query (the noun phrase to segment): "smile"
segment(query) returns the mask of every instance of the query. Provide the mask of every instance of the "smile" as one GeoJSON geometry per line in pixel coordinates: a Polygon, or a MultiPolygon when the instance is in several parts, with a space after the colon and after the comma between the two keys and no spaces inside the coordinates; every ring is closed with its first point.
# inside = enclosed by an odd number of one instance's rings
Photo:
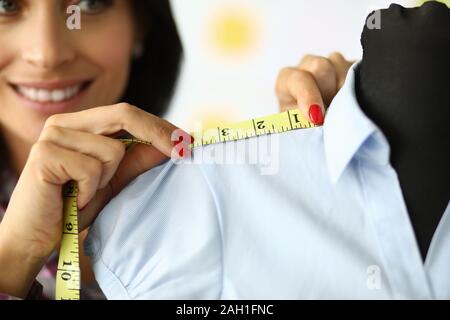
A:
{"type": "Polygon", "coordinates": [[[86,89],[89,85],[91,81],[86,81],[86,82],[64,87],[60,88],[51,89],[47,88],[42,88],[24,85],[19,85],[11,84],[15,91],[23,97],[31,101],[41,103],[57,103],[67,101],[79,94],[82,90],[86,89]]]}
{"type": "Polygon", "coordinates": [[[10,87],[19,99],[22,105],[33,110],[47,114],[51,114],[65,112],[72,112],[78,110],[82,102],[82,98],[93,82],[93,80],[77,80],[63,81],[59,80],[57,81],[33,82],[19,82],[15,83],[11,82],[9,84],[10,87]]]}
{"type": "Polygon", "coordinates": [[[70,88],[59,90],[51,90],[31,88],[22,86],[17,86],[17,91],[26,98],[33,101],[40,102],[59,102],[67,100],[78,94],[82,86],[78,86],[68,87],[70,88]]]}

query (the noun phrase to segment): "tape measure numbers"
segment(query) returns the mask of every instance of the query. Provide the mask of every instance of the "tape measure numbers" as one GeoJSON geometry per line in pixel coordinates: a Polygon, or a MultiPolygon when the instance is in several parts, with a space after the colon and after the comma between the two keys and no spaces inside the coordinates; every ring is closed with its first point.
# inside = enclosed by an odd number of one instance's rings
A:
{"type": "Polygon", "coordinates": [[[191,133],[195,140],[193,146],[194,148],[217,143],[240,140],[257,136],[290,131],[298,129],[303,129],[315,127],[315,125],[305,119],[299,110],[291,110],[289,111],[273,115],[256,118],[226,126],[217,127],[198,132],[191,133]]]}
{"type": "MultiPolygon", "coordinates": [[[[63,231],[60,249],[57,274],[56,279],[56,292],[55,296],[57,300],[80,300],[80,295],[81,279],[79,259],[79,238],[77,200],[78,188],[76,182],[72,181],[64,186],[62,194],[63,198],[63,231]]],[[[191,147],[194,148],[212,144],[245,139],[269,134],[286,132],[294,130],[312,128],[316,126],[304,118],[299,110],[292,110],[282,113],[253,119],[226,126],[222,126],[198,132],[191,133],[195,140],[191,147]]],[[[150,144],[148,142],[133,138],[131,139],[120,139],[128,148],[136,144],[150,144]]]]}

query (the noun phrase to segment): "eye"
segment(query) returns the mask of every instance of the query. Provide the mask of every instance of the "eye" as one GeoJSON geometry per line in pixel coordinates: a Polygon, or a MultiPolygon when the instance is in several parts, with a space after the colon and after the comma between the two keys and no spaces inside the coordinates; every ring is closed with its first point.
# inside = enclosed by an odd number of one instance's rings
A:
{"type": "Polygon", "coordinates": [[[100,13],[111,6],[113,4],[113,0],[80,0],[77,5],[80,7],[81,11],[85,13],[92,14],[100,13]]]}
{"type": "Polygon", "coordinates": [[[0,0],[0,14],[3,15],[11,15],[16,13],[20,10],[20,6],[16,0],[0,0]]]}

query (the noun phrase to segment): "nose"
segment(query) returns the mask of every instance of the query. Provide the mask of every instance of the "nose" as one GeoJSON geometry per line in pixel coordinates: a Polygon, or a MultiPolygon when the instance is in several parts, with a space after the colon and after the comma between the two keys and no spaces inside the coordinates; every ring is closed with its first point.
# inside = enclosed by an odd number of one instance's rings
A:
{"type": "Polygon", "coordinates": [[[70,43],[67,32],[77,32],[75,31],[70,31],[66,28],[65,21],[60,17],[52,17],[46,11],[41,14],[37,15],[34,19],[30,19],[27,26],[27,32],[24,33],[27,39],[23,40],[24,45],[22,53],[22,58],[28,63],[42,69],[54,69],[75,59],[75,52],[70,43]]]}

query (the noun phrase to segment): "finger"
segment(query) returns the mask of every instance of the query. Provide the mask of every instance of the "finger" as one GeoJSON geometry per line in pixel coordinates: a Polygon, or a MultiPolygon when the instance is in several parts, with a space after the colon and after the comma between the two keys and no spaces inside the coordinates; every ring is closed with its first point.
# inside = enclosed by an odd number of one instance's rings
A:
{"type": "Polygon", "coordinates": [[[347,61],[341,53],[337,52],[332,52],[334,53],[330,54],[329,59],[333,64],[336,70],[337,85],[337,89],[340,90],[344,84],[348,73],[348,71],[353,63],[354,62],[348,61],[347,61]]]}
{"type": "Polygon", "coordinates": [[[115,139],[102,136],[86,132],[55,126],[48,126],[43,129],[39,138],[39,141],[47,141],[64,148],[90,156],[98,160],[102,163],[102,175],[99,186],[101,188],[105,187],[115,173],[121,161],[125,154],[125,145],[121,142],[115,139]]]}
{"type": "Polygon", "coordinates": [[[326,58],[312,55],[308,55],[303,58],[299,65],[299,69],[307,71],[312,74],[320,90],[323,99],[326,106],[330,104],[335,95],[337,91],[337,76],[335,67],[331,61],[326,58]]]}
{"type": "Polygon", "coordinates": [[[158,150],[152,147],[153,146],[137,145],[130,149],[127,153],[119,167],[115,176],[110,186],[114,196],[134,179],[141,174],[158,165],[168,158],[158,150]]]}
{"type": "Polygon", "coordinates": [[[324,108],[324,104],[319,87],[312,74],[306,71],[295,68],[285,68],[280,73],[277,83],[277,95],[282,106],[282,108],[292,108],[295,104],[295,107],[300,109],[305,119],[308,119],[315,124],[320,125],[323,123],[324,108]]]}
{"type": "Polygon", "coordinates": [[[39,141],[33,145],[30,155],[33,164],[36,168],[35,173],[39,175],[39,180],[51,184],[58,185],[62,185],[72,180],[77,181],[79,190],[78,197],[78,208],[83,208],[94,196],[99,186],[100,179],[102,175],[102,163],[98,160],[94,158],[75,151],[69,150],[47,141],[39,141]]]}
{"type": "Polygon", "coordinates": [[[54,115],[49,118],[46,122],[46,126],[52,125],[57,126],[104,135],[112,135],[123,130],[131,134],[137,138],[151,143],[159,150],[166,155],[170,157],[173,146],[171,139],[172,132],[178,128],[169,122],[129,104],[123,103],[115,105],[94,108],[75,113],[54,115]]]}

